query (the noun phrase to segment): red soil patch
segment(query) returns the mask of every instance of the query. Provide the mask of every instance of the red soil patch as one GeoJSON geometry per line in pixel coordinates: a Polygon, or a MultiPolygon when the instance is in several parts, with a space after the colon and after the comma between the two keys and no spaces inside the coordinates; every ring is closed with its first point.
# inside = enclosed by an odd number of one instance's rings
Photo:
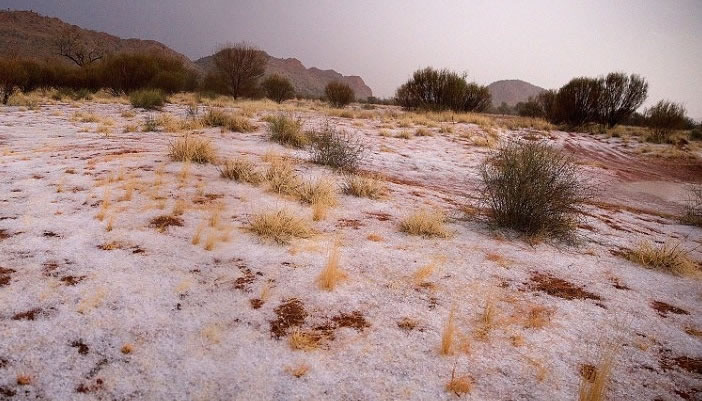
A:
{"type": "Polygon", "coordinates": [[[358,229],[363,226],[363,225],[360,220],[354,219],[339,219],[336,225],[339,228],[343,228],[350,227],[354,229],[358,229]]]}
{"type": "Polygon", "coordinates": [[[544,292],[549,295],[569,300],[578,299],[584,299],[601,300],[601,297],[595,294],[589,292],[567,281],[546,274],[534,273],[531,278],[531,285],[532,289],[544,292]]]}
{"type": "Polygon", "coordinates": [[[276,319],[270,322],[270,331],[275,338],[280,338],[285,336],[289,328],[294,327],[298,327],[302,325],[308,315],[302,302],[296,298],[291,298],[279,305],[273,312],[277,315],[276,319]]]}
{"type": "Polygon", "coordinates": [[[11,274],[16,272],[15,270],[7,268],[0,267],[0,287],[9,285],[9,284],[11,280],[11,274]]]}
{"type": "Polygon", "coordinates": [[[651,307],[656,310],[661,317],[666,317],[670,313],[684,315],[688,315],[690,313],[685,310],[666,303],[659,301],[654,301],[651,303],[651,307]]]}
{"type": "Polygon", "coordinates": [[[154,218],[150,220],[150,226],[157,229],[157,230],[162,232],[166,230],[169,226],[183,226],[183,221],[181,218],[169,215],[163,215],[154,218]]]}

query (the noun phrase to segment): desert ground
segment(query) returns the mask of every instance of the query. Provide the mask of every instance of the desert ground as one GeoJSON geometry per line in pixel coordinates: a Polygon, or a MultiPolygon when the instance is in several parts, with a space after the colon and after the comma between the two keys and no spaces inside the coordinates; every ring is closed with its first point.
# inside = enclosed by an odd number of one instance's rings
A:
{"type": "Polygon", "coordinates": [[[696,261],[702,260],[702,229],[679,223],[688,184],[702,182],[702,148],[693,144],[684,149],[643,143],[632,136],[563,132],[535,122],[490,116],[430,117],[387,106],[333,110],[316,101],[289,101],[281,105],[260,101],[204,100],[193,107],[188,95],[180,95],[160,111],[135,110],[123,97],[74,102],[42,98],[28,106],[0,107],[0,400],[400,400],[573,400],[605,359],[611,361],[609,400],[693,400],[702,398],[702,287],[698,278],[647,269],[621,256],[645,240],[658,245],[674,241],[696,261]],[[509,141],[545,141],[570,153],[580,164],[582,177],[597,187],[573,244],[528,238],[490,227],[479,212],[479,165],[497,145],[509,141]],[[353,135],[366,147],[361,172],[378,174],[387,191],[379,200],[338,193],[336,204],[321,212],[295,198],[273,191],[265,181],[257,185],[221,178],[217,165],[172,161],[168,147],[185,135],[209,140],[221,160],[244,156],[263,171],[277,160],[288,160],[303,181],[324,178],[342,186],[344,175],[309,161],[308,151],[286,147],[269,140],[264,119],[281,111],[301,118],[307,130],[328,123],[353,135]],[[258,236],[249,227],[257,214],[283,209],[307,222],[313,233],[281,244],[258,236]],[[442,211],[446,215],[445,236],[423,237],[401,232],[400,222],[418,210],[442,211]],[[234,113],[256,125],[253,133],[199,126],[194,120],[211,108],[234,113]],[[330,260],[338,257],[338,282],[331,290],[322,288],[318,277],[330,260]]]}

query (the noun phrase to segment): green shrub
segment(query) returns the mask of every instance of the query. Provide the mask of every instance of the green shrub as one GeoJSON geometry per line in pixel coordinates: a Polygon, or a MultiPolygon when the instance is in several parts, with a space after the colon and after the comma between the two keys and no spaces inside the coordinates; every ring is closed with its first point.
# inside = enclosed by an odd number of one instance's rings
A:
{"type": "Polygon", "coordinates": [[[365,147],[356,139],[352,137],[344,131],[338,131],[327,122],[320,130],[310,132],[311,144],[310,150],[313,162],[349,172],[355,171],[364,155],[365,147]]]}
{"type": "Polygon", "coordinates": [[[578,179],[577,166],[562,152],[542,143],[534,142],[511,143],[502,147],[494,154],[486,159],[481,166],[482,184],[482,200],[491,211],[489,215],[496,225],[513,229],[529,235],[541,235],[561,237],[568,237],[573,232],[582,213],[581,208],[588,195],[588,189],[578,179]]]}
{"type": "Polygon", "coordinates": [[[301,119],[281,114],[277,116],[272,116],[267,118],[268,125],[267,129],[270,140],[277,142],[283,145],[290,146],[297,148],[301,148],[309,144],[309,137],[302,129],[303,123],[301,119]]]}
{"type": "Polygon", "coordinates": [[[332,81],[326,85],[325,90],[325,95],[330,104],[334,107],[341,108],[349,104],[355,100],[355,95],[353,89],[349,85],[342,82],[336,81],[332,81]]]}
{"type": "Polygon", "coordinates": [[[166,95],[162,91],[153,89],[146,89],[144,90],[138,90],[131,93],[129,97],[131,103],[133,107],[138,108],[143,108],[149,110],[159,109],[164,106],[167,100],[166,95]]]}

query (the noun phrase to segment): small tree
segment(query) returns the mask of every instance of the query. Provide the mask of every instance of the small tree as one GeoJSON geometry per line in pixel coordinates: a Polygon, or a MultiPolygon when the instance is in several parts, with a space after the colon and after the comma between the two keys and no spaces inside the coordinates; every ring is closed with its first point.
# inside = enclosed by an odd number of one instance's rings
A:
{"type": "Polygon", "coordinates": [[[69,28],[62,31],[56,39],[54,43],[58,55],[70,60],[78,66],[83,67],[91,64],[101,59],[105,56],[105,52],[100,44],[89,43],[83,40],[81,32],[75,28],[69,28]]]}
{"type": "Polygon", "coordinates": [[[355,95],[353,89],[349,85],[339,81],[331,81],[325,88],[325,94],[327,99],[333,107],[342,108],[355,100],[355,95]]]}
{"type": "Polygon", "coordinates": [[[267,62],[267,56],[264,52],[253,46],[244,43],[240,43],[231,46],[225,47],[220,50],[213,56],[216,72],[230,94],[235,98],[250,95],[255,92],[258,79],[263,76],[267,62]]]}
{"type": "Polygon", "coordinates": [[[541,104],[536,98],[531,97],[525,102],[519,102],[515,107],[516,111],[519,116],[535,118],[544,117],[544,112],[543,108],[541,104]]]}
{"type": "Polygon", "coordinates": [[[262,86],[268,98],[280,103],[295,96],[295,91],[293,86],[289,79],[279,75],[273,74],[265,79],[262,83],[262,86]]]}
{"type": "Polygon", "coordinates": [[[396,103],[407,109],[442,110],[452,110],[456,112],[485,111],[490,107],[491,101],[490,91],[487,87],[467,82],[465,74],[460,74],[447,70],[438,70],[428,67],[414,72],[411,79],[397,89],[395,98],[396,103]]]}
{"type": "Polygon", "coordinates": [[[672,132],[676,130],[685,128],[687,124],[686,109],[680,104],[665,100],[661,100],[655,105],[645,111],[646,125],[652,129],[652,134],[649,140],[658,143],[663,143],[668,141],[672,132]]]}
{"type": "Polygon", "coordinates": [[[609,73],[602,81],[602,86],[599,99],[599,113],[600,121],[610,127],[620,123],[633,114],[636,109],[640,107],[647,98],[648,84],[645,79],[635,74],[628,76],[623,73],[609,73]]]}
{"type": "Polygon", "coordinates": [[[580,126],[589,122],[597,121],[599,116],[599,97],[601,92],[602,84],[601,79],[597,79],[585,77],[573,78],[569,83],[559,89],[556,95],[553,113],[553,122],[558,123],[563,123],[573,126],[580,126]]]}

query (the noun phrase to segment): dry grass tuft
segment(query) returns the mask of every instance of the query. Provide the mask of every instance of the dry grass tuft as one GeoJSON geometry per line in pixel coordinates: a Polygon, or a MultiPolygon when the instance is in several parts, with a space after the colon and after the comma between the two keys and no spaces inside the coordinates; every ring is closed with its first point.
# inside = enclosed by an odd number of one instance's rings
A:
{"type": "Polygon", "coordinates": [[[187,135],[179,139],[169,145],[169,156],[172,160],[185,162],[190,161],[203,164],[216,162],[217,154],[210,141],[203,138],[196,138],[187,135]]]}
{"type": "Polygon", "coordinates": [[[210,110],[203,116],[201,121],[203,125],[213,127],[222,127],[234,132],[241,132],[243,133],[256,131],[257,127],[251,123],[249,119],[244,117],[232,114],[226,113],[220,110],[210,110]]]}
{"type": "Polygon", "coordinates": [[[304,331],[298,328],[295,328],[289,337],[289,344],[292,349],[297,350],[310,351],[319,348],[321,344],[321,336],[316,333],[308,331],[304,331]]]}
{"type": "Polygon", "coordinates": [[[264,178],[262,173],[257,170],[253,162],[246,158],[242,157],[238,157],[234,159],[228,160],[218,168],[222,178],[249,183],[250,184],[256,185],[263,181],[264,178]]]}
{"type": "Polygon", "coordinates": [[[553,315],[553,310],[543,306],[534,306],[529,309],[524,326],[526,328],[532,328],[537,329],[542,328],[549,324],[552,313],[553,315]]]}
{"type": "Polygon", "coordinates": [[[639,243],[639,245],[625,254],[627,259],[648,268],[658,270],[679,276],[690,277],[699,277],[701,273],[699,264],[692,260],[689,256],[689,251],[682,248],[680,243],[666,243],[658,246],[648,241],[639,243]]]}
{"type": "Polygon", "coordinates": [[[387,187],[385,183],[375,176],[348,175],[343,185],[343,192],[352,195],[359,197],[363,197],[371,199],[381,199],[387,192],[387,187]]]}
{"type": "Polygon", "coordinates": [[[291,366],[287,367],[286,368],[285,370],[292,375],[297,378],[299,378],[307,374],[310,368],[307,364],[302,363],[295,366],[291,366]]]}
{"type": "Polygon", "coordinates": [[[446,386],[447,391],[452,392],[457,396],[469,393],[473,387],[473,382],[471,377],[467,375],[460,376],[456,376],[455,371],[455,365],[452,373],[451,378],[449,382],[446,386]]]}
{"type": "Polygon", "coordinates": [[[426,209],[421,209],[407,216],[400,224],[400,229],[401,231],[411,235],[419,235],[425,237],[437,237],[444,238],[450,236],[444,225],[446,219],[444,214],[439,211],[433,211],[426,209]]]}
{"type": "Polygon", "coordinates": [[[443,330],[441,343],[440,350],[440,355],[451,355],[453,351],[453,344],[455,336],[455,331],[456,331],[454,319],[454,309],[452,308],[449,315],[446,325],[443,330]]]}
{"type": "Polygon", "coordinates": [[[602,358],[595,368],[593,381],[588,381],[586,377],[581,378],[578,396],[578,401],[601,401],[605,399],[605,396],[614,364],[614,360],[616,353],[616,347],[612,346],[604,351],[602,358]]]}
{"type": "Polygon", "coordinates": [[[375,242],[380,242],[384,241],[384,239],[381,235],[374,233],[372,233],[367,236],[368,241],[369,240],[375,242]]]}
{"type": "Polygon", "coordinates": [[[311,205],[318,205],[324,207],[330,207],[336,205],[338,201],[337,196],[337,191],[335,183],[329,178],[325,178],[324,177],[314,181],[310,180],[297,187],[296,194],[301,201],[311,205]]]}
{"type": "Polygon", "coordinates": [[[273,158],[270,165],[265,174],[265,178],[270,186],[271,190],[279,194],[286,194],[290,195],[294,194],[297,189],[301,184],[301,180],[294,170],[294,164],[288,160],[283,158],[273,158]]]}
{"type": "Polygon", "coordinates": [[[301,119],[281,114],[277,116],[271,116],[267,117],[268,127],[267,129],[270,139],[283,145],[290,146],[297,148],[301,148],[309,144],[310,140],[309,136],[302,130],[303,123],[301,119]]]}
{"type": "Polygon", "coordinates": [[[253,216],[249,224],[249,228],[252,232],[265,239],[274,241],[279,244],[288,244],[292,238],[309,238],[312,234],[312,230],[305,221],[284,209],[280,209],[275,211],[259,213],[253,216]]]}
{"type": "Polygon", "coordinates": [[[496,320],[497,310],[492,301],[488,300],[486,304],[480,319],[480,327],[476,331],[476,337],[482,340],[487,340],[490,332],[495,326],[496,320]]]}
{"type": "Polygon", "coordinates": [[[320,288],[329,291],[334,290],[339,283],[347,279],[347,274],[339,267],[340,259],[339,244],[336,242],[330,251],[327,262],[320,274],[317,278],[317,282],[320,288]]]}
{"type": "Polygon", "coordinates": [[[412,278],[413,283],[417,286],[420,286],[426,282],[427,280],[433,273],[436,270],[437,264],[436,260],[421,267],[413,273],[412,278]]]}

